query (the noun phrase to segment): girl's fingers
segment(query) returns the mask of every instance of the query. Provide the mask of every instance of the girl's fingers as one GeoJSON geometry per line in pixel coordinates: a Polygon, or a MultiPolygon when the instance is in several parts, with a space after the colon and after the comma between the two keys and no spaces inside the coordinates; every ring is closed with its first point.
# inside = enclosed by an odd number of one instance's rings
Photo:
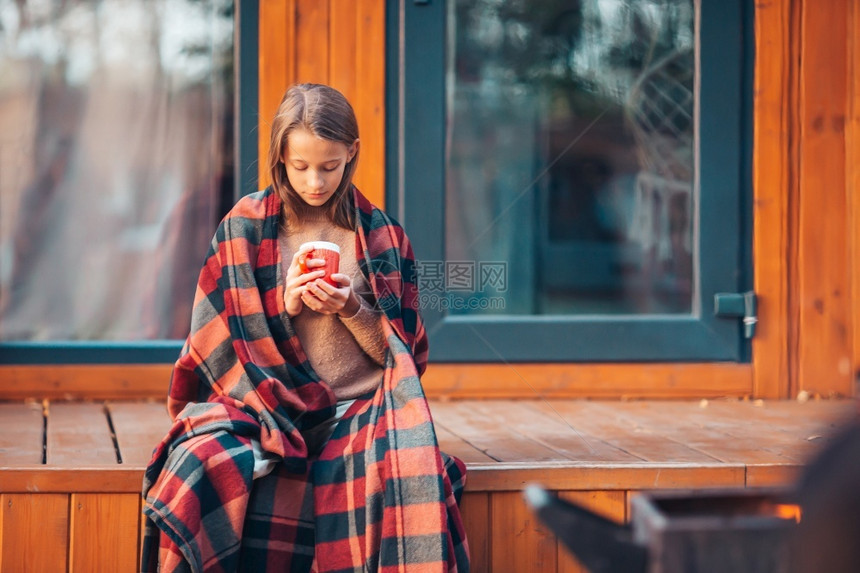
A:
{"type": "Polygon", "coordinates": [[[307,284],[302,295],[302,300],[312,309],[318,312],[329,313],[335,313],[341,311],[349,299],[350,293],[349,287],[336,288],[322,280],[317,280],[307,284]]]}
{"type": "Polygon", "coordinates": [[[322,278],[325,274],[325,270],[321,270],[297,275],[288,281],[288,291],[302,286],[316,279],[322,278]]]}
{"type": "Polygon", "coordinates": [[[331,278],[340,285],[339,289],[340,288],[351,286],[351,280],[346,274],[340,273],[332,273],[331,278]]]}
{"type": "Polygon", "coordinates": [[[318,279],[309,284],[309,288],[312,288],[315,292],[318,290],[323,292],[327,295],[333,294],[337,290],[324,280],[318,279]]]}
{"type": "Polygon", "coordinates": [[[322,289],[318,284],[312,283],[309,287],[309,291],[318,299],[323,302],[329,301],[330,295],[322,289]]]}
{"type": "Polygon", "coordinates": [[[312,294],[307,291],[303,291],[301,294],[301,299],[307,306],[313,310],[317,310],[317,299],[312,294]]]}
{"type": "Polygon", "coordinates": [[[321,259],[305,259],[306,256],[313,251],[312,247],[307,246],[300,249],[294,253],[288,271],[288,275],[297,276],[307,272],[310,268],[314,268],[325,265],[325,261],[321,259]]]}
{"type": "MultiPolygon", "coordinates": [[[[336,287],[321,279],[318,279],[309,284],[309,288],[312,284],[316,288],[314,292],[320,291],[332,299],[345,300],[349,295],[349,279],[346,277],[346,286],[336,287]]],[[[345,275],[339,274],[333,274],[332,278],[342,284],[337,278],[338,276],[345,277],[345,275]]]]}
{"type": "Polygon", "coordinates": [[[289,269],[299,269],[300,265],[300,261],[309,253],[314,249],[306,247],[295,252],[292,258],[289,269]]]}
{"type": "Polygon", "coordinates": [[[300,258],[307,253],[313,251],[313,246],[305,246],[294,253],[292,261],[296,264],[300,258]]]}

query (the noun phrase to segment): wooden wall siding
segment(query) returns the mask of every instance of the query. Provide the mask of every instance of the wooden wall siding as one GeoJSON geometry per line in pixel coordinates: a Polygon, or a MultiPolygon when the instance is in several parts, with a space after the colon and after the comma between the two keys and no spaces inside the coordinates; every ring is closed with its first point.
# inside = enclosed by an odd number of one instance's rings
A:
{"type": "Polygon", "coordinates": [[[0,365],[0,400],[85,399],[165,399],[167,392],[173,364],[79,364],[73,365],[50,364],[46,365],[0,365]]]}
{"type": "Polygon", "coordinates": [[[131,494],[76,493],[70,495],[70,538],[69,559],[71,572],[99,571],[110,572],[135,571],[139,562],[140,514],[141,509],[140,495],[131,494]]]}
{"type": "MultiPolygon", "coordinates": [[[[57,571],[114,573],[135,571],[139,562],[141,527],[139,494],[131,493],[7,493],[0,496],[0,570],[53,573],[57,571]]],[[[464,494],[461,508],[470,548],[472,570],[502,573],[526,571],[538,573],[588,573],[585,569],[527,507],[519,491],[469,492],[464,494]]],[[[565,490],[556,494],[620,523],[627,519],[628,491],[597,491],[565,490]]]]}
{"type": "Polygon", "coordinates": [[[66,571],[69,539],[68,494],[43,494],[8,493],[0,495],[0,514],[2,529],[2,558],[0,570],[7,571],[28,571],[39,572],[66,571]]]}
{"type": "Polygon", "coordinates": [[[384,207],[385,197],[385,3],[380,0],[261,0],[259,31],[260,73],[259,98],[260,124],[259,131],[260,189],[269,183],[265,167],[269,146],[270,123],[286,88],[295,83],[313,82],[329,84],[342,92],[352,103],[358,119],[361,140],[360,163],[354,182],[372,202],[384,207]]]}
{"type": "Polygon", "coordinates": [[[860,91],[858,60],[860,20],[856,3],[827,0],[828,7],[805,0],[777,0],[756,5],[756,48],[754,122],[754,236],[755,288],[760,296],[759,331],[753,343],[754,395],[761,397],[794,397],[800,389],[823,395],[855,395],[860,363],[860,203],[855,195],[860,189],[860,146],[858,142],[858,99],[860,91]]]}
{"type": "MultiPolygon", "coordinates": [[[[703,364],[589,364],[584,365],[531,363],[510,365],[498,364],[447,364],[431,362],[421,381],[429,398],[686,398],[705,398],[723,396],[743,397],[752,394],[752,370],[750,365],[725,363],[703,364]]],[[[95,400],[163,399],[167,393],[172,365],[168,364],[106,365],[0,365],[0,400],[56,399],[95,400]]]]}
{"type": "Polygon", "coordinates": [[[730,396],[746,396],[752,394],[752,368],[747,364],[716,363],[698,364],[642,364],[634,363],[552,364],[534,363],[512,364],[448,364],[431,362],[422,378],[422,383],[428,396],[434,398],[585,398],[668,398],[730,396]]]}
{"type": "Polygon", "coordinates": [[[0,493],[0,570],[12,572],[51,573],[59,571],[80,572],[130,572],[137,570],[140,532],[139,525],[140,495],[135,493],[114,494],[22,493],[0,493]]]}
{"type": "Polygon", "coordinates": [[[847,136],[848,197],[851,217],[851,248],[850,259],[852,266],[853,341],[853,357],[854,395],[860,397],[860,5],[856,2],[851,2],[851,39],[849,56],[851,85],[849,87],[849,118],[847,136]]]}
{"type": "Polygon", "coordinates": [[[793,62],[789,41],[792,29],[791,0],[775,0],[768,3],[757,3],[755,29],[757,62],[754,75],[754,97],[753,218],[754,289],[758,295],[760,320],[752,345],[754,395],[765,398],[783,398],[789,395],[789,379],[788,252],[789,230],[788,226],[790,171],[790,102],[793,62]]]}
{"type": "Polygon", "coordinates": [[[857,319],[852,307],[852,269],[856,262],[849,259],[850,237],[850,216],[847,208],[848,190],[846,174],[846,116],[848,109],[848,30],[850,1],[828,0],[824,2],[802,1],[799,117],[800,157],[797,244],[797,305],[799,334],[798,345],[798,384],[800,389],[827,395],[834,393],[846,395],[853,391],[853,321],[857,319]]]}

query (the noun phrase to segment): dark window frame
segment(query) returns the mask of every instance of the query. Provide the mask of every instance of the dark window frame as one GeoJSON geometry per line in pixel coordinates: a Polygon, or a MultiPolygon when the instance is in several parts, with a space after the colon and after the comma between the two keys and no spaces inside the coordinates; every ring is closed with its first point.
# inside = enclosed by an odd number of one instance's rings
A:
{"type": "MultiPolygon", "coordinates": [[[[751,289],[751,183],[753,32],[754,5],[748,0],[700,0],[700,73],[699,202],[699,244],[708,246],[696,253],[699,266],[697,294],[692,315],[594,316],[447,316],[438,310],[422,309],[430,336],[431,360],[442,362],[535,362],[642,361],[681,362],[718,361],[749,362],[752,346],[743,337],[739,321],[713,317],[713,296],[718,292],[740,292],[751,289]]],[[[403,224],[415,247],[418,260],[445,260],[444,232],[445,153],[445,76],[446,0],[431,2],[389,3],[387,17],[387,171],[389,212],[403,224]]]]}
{"type": "MultiPolygon", "coordinates": [[[[257,133],[259,118],[258,100],[259,0],[235,0],[235,91],[235,156],[236,172],[234,188],[236,201],[245,194],[257,191],[258,143],[257,133]]],[[[138,341],[94,341],[6,342],[0,343],[0,364],[86,364],[135,363],[140,364],[173,363],[180,353],[184,340],[142,340],[138,341]]]]}

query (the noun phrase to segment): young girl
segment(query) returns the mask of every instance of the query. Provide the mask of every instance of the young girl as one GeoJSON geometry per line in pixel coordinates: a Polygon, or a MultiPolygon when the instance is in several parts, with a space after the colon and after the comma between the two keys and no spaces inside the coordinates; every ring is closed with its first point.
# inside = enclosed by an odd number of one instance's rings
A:
{"type": "Polygon", "coordinates": [[[167,402],[174,425],[156,450],[144,477],[146,528],[142,570],[293,571],[468,571],[468,553],[457,504],[464,480],[464,464],[440,452],[419,378],[426,366],[427,340],[418,309],[411,245],[402,228],[374,206],[351,184],[361,146],[354,112],[342,94],[327,86],[306,84],[289,88],[273,121],[269,168],[272,186],[241,199],[219,225],[198,281],[190,334],[173,371],[167,402]],[[309,257],[315,240],[336,244],[340,251],[340,270],[326,283],[323,259],[309,257]]]}

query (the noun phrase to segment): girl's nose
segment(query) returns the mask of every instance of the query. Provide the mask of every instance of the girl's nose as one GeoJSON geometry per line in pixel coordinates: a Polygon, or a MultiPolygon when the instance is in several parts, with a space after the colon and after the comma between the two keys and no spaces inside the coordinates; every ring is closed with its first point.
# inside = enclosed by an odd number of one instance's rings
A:
{"type": "Polygon", "coordinates": [[[324,180],[322,176],[318,171],[311,169],[309,176],[309,186],[313,189],[321,189],[324,185],[324,180]]]}

